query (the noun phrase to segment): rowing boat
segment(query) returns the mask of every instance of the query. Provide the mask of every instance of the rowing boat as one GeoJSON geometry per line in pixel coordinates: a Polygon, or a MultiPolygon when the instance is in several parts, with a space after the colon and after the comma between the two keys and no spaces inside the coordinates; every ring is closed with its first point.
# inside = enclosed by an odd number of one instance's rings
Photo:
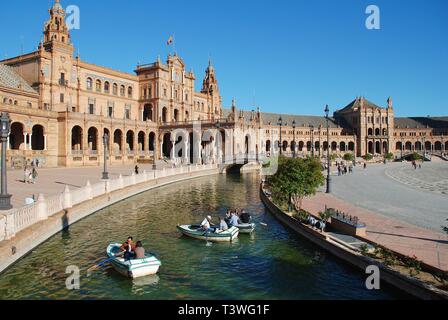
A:
{"type": "Polygon", "coordinates": [[[255,229],[255,224],[253,223],[248,223],[244,224],[239,224],[236,226],[239,230],[241,234],[248,234],[252,233],[255,229]]]}
{"type": "Polygon", "coordinates": [[[136,259],[125,261],[124,258],[114,256],[120,252],[121,245],[117,243],[114,243],[109,245],[106,252],[111,261],[110,261],[114,269],[121,274],[125,276],[133,279],[150,275],[153,275],[157,273],[162,263],[153,255],[149,253],[145,253],[145,258],[141,259],[136,259]]]}
{"type": "Polygon", "coordinates": [[[209,232],[208,234],[203,230],[201,226],[195,225],[180,225],[176,228],[184,235],[193,238],[213,242],[231,242],[237,238],[239,234],[240,230],[235,227],[230,228],[225,231],[219,230],[216,232],[209,232]]]}

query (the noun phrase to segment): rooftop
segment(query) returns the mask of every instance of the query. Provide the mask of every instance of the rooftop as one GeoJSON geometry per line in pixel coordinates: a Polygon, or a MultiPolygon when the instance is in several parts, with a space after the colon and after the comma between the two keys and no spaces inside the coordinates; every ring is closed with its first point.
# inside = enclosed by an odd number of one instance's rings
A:
{"type": "Polygon", "coordinates": [[[1,86],[14,89],[23,90],[23,91],[36,94],[37,93],[12,67],[7,66],[3,64],[0,64],[0,86],[1,86]]]}

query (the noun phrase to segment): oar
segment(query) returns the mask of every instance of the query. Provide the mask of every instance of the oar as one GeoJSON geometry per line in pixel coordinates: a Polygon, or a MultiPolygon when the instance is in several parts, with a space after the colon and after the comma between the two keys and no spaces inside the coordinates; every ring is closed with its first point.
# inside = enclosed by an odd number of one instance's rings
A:
{"type": "Polygon", "coordinates": [[[115,258],[116,257],[111,257],[113,258],[109,258],[101,262],[100,263],[93,266],[88,269],[87,272],[93,271],[99,268],[100,267],[101,267],[108,262],[109,262],[115,258]]]}

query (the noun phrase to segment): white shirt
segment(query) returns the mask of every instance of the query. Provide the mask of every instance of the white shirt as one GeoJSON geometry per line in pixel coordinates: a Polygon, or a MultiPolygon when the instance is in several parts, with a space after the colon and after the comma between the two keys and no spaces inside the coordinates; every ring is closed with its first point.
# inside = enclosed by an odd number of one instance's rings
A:
{"type": "Polygon", "coordinates": [[[210,228],[210,224],[208,220],[207,219],[206,217],[201,224],[202,227],[204,227],[204,229],[208,229],[210,228]]]}
{"type": "Polygon", "coordinates": [[[237,215],[232,215],[231,220],[231,224],[234,226],[238,226],[239,224],[239,219],[237,215]]]}

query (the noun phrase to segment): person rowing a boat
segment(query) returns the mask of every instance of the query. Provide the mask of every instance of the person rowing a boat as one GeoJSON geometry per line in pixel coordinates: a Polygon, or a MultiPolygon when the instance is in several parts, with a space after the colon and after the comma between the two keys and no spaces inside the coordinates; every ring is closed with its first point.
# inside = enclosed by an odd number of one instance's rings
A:
{"type": "Polygon", "coordinates": [[[131,260],[134,258],[135,254],[135,249],[136,247],[134,243],[133,242],[133,237],[129,236],[127,240],[120,248],[123,251],[116,255],[119,256],[123,255],[125,261],[131,260]]]}
{"type": "Polygon", "coordinates": [[[203,221],[201,224],[202,229],[207,233],[213,232],[212,233],[216,231],[216,228],[211,226],[212,225],[211,218],[212,220],[211,216],[207,216],[203,221]]]}

